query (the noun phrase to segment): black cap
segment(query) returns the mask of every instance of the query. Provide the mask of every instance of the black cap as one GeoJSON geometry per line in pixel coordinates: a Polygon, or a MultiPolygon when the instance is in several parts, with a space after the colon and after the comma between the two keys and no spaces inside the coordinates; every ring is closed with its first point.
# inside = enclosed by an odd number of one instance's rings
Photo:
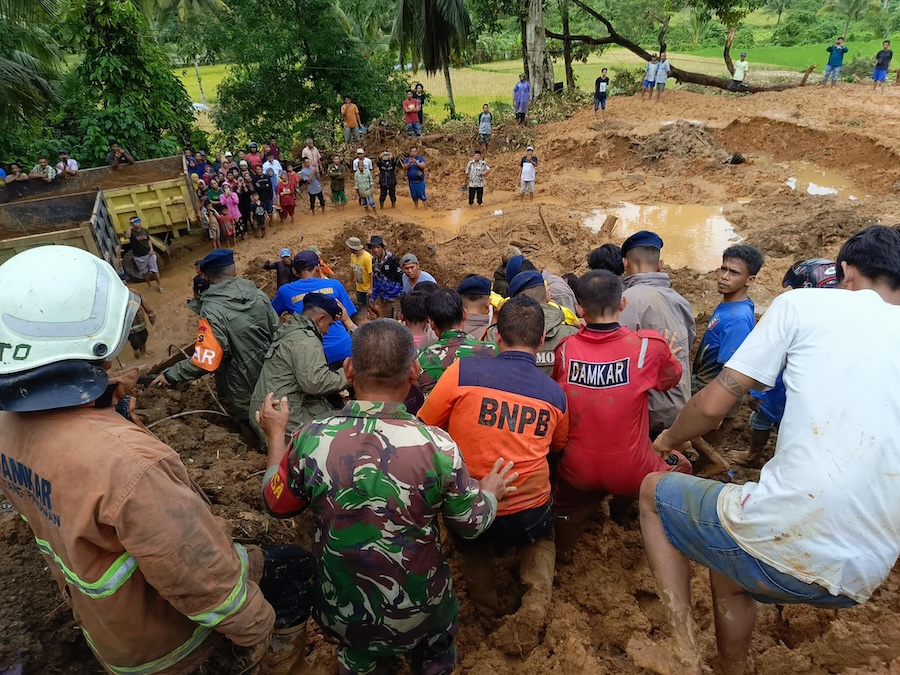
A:
{"type": "Polygon", "coordinates": [[[293,263],[293,268],[299,271],[311,270],[320,264],[318,255],[310,250],[304,250],[299,252],[294,256],[293,263]]]}
{"type": "Polygon", "coordinates": [[[303,303],[304,307],[311,306],[319,307],[330,315],[335,320],[342,315],[342,311],[338,302],[333,298],[318,292],[311,292],[303,296],[303,303]]]}
{"type": "Polygon", "coordinates": [[[366,245],[369,247],[376,246],[380,246],[385,247],[384,241],[382,237],[378,235],[373,235],[370,239],[369,243],[366,245]]]}

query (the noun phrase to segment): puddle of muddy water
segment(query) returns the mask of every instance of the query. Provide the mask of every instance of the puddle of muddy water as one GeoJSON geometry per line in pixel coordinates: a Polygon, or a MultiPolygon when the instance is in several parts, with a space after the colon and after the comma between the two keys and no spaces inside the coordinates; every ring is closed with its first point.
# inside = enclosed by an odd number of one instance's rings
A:
{"type": "Polygon", "coordinates": [[[750,156],[754,161],[761,164],[773,164],[787,170],[789,177],[784,183],[793,190],[816,196],[834,195],[840,198],[856,201],[869,196],[849,179],[837,172],[812,163],[803,161],[783,162],[774,162],[771,156],[765,153],[755,153],[750,156]]]}
{"type": "Polygon", "coordinates": [[[664,242],[662,257],[665,262],[674,268],[687,267],[700,271],[709,271],[720,267],[722,251],[730,245],[741,241],[730,222],[723,216],[723,206],[707,205],[677,205],[671,204],[649,205],[638,205],[625,202],[614,208],[604,210],[598,209],[583,222],[595,231],[599,230],[607,215],[616,215],[618,219],[614,233],[616,240],[622,240],[640,230],[651,230],[660,235],[664,242]]]}

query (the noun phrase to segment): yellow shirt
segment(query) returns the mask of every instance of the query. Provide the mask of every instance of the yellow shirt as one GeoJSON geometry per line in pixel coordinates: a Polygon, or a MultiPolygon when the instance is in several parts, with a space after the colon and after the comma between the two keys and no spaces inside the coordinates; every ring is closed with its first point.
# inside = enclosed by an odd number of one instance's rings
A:
{"type": "Polygon", "coordinates": [[[372,255],[367,251],[363,250],[351,254],[351,267],[353,271],[357,292],[364,293],[370,293],[372,288],[372,255]]]}

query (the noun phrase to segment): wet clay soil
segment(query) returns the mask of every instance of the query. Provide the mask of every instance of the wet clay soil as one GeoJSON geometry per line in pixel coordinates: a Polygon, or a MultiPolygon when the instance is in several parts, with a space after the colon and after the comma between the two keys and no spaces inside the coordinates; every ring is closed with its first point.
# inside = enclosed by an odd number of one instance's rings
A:
{"type": "MultiPolygon", "coordinates": [[[[768,259],[751,294],[761,313],[779,292],[784,269],[796,259],[834,255],[846,236],[871,223],[896,224],[900,214],[900,90],[874,97],[867,88],[847,87],[825,107],[817,88],[736,98],[674,92],[663,105],[614,98],[602,124],[587,109],[566,121],[530,129],[540,161],[535,201],[517,202],[521,150],[486,155],[494,171],[488,178],[484,207],[469,208],[459,188],[472,139],[442,135],[424,143],[429,166],[427,191],[435,211],[414,210],[402,180],[397,208],[367,216],[357,205],[313,217],[300,212],[295,225],[276,225],[265,239],[238,243],[238,270],[272,295],[275,277],[260,267],[282,248],[317,244],[342,281],[351,282],[344,238],[382,234],[395,254],[413,252],[440,282],[453,286],[469,271],[491,276],[504,246],[515,243],[538,265],[556,273],[585,272],[587,251],[607,240],[583,224],[588,218],[617,211],[624,217],[611,238],[618,243],[640,225],[671,228],[663,251],[675,288],[693,304],[701,333],[719,297],[715,289],[714,254],[677,259],[713,247],[702,227],[687,235],[668,220],[650,220],[653,206],[681,207],[697,227],[702,211],[728,222],[735,236],[762,249],[768,259]],[[818,196],[785,185],[803,163],[833,172],[849,186],[864,186],[855,202],[844,193],[818,196]],[[661,124],[683,118],[704,122],[703,134],[664,132],[661,124]],[[741,165],[722,164],[720,156],[741,151],[751,160],[741,165]],[[629,223],[628,204],[642,209],[629,223]]],[[[643,551],[637,522],[621,527],[610,520],[599,512],[570,563],[557,567],[553,602],[537,648],[525,653],[501,626],[480,621],[467,597],[465,583],[455,574],[461,604],[458,673],[505,675],[636,675],[643,672],[627,653],[634,638],[664,639],[669,633],[643,551]]],[[[760,675],[847,673],[900,674],[900,571],[895,570],[866,605],[841,612],[800,607],[761,607],[748,672],[760,675]]],[[[24,524],[6,503],[0,507],[0,671],[21,662],[25,673],[100,673],[24,524]]],[[[311,542],[311,522],[308,516],[281,522],[261,514],[258,489],[265,458],[246,449],[236,432],[217,417],[199,414],[162,422],[152,430],[181,453],[189,472],[210,498],[214,512],[231,520],[236,538],[261,543],[311,542]]],[[[151,331],[149,364],[192,339],[196,322],[187,308],[193,261],[209,250],[206,243],[191,239],[181,242],[164,274],[165,294],[144,293],[160,318],[151,331]]],[[[196,382],[172,391],[139,393],[138,411],[148,424],[182,411],[216,408],[205,382],[196,382]]],[[[706,662],[712,664],[715,650],[708,579],[695,567],[692,582],[695,616],[706,662]]],[[[322,675],[336,673],[335,646],[311,625],[307,672],[322,675]]],[[[513,556],[498,559],[497,584],[505,609],[514,610],[520,590],[513,556]]],[[[747,411],[721,430],[718,447],[727,458],[748,447],[747,411]]],[[[246,654],[225,645],[204,672],[236,675],[248,666],[246,654]]],[[[740,482],[757,479],[758,472],[734,465],[733,475],[718,478],[740,482]]],[[[409,672],[400,662],[390,671],[409,672]]],[[[135,362],[126,351],[123,366],[135,362]]],[[[456,573],[455,555],[446,547],[456,573]]]]}

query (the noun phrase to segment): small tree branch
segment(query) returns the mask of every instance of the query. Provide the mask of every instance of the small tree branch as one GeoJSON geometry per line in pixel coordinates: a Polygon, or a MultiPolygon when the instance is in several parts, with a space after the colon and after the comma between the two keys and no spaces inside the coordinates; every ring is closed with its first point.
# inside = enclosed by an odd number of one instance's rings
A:
{"type": "Polygon", "coordinates": [[[670,21],[671,19],[671,15],[666,15],[666,17],[661,21],[662,25],[658,34],[658,41],[660,52],[666,51],[666,46],[665,37],[668,30],[670,21]]]}
{"type": "MultiPolygon", "coordinates": [[[[576,41],[593,46],[616,44],[610,35],[604,38],[596,38],[584,35],[569,35],[568,38],[571,41],[576,41]]],[[[546,37],[563,41],[567,38],[564,34],[556,33],[545,28],[545,33],[546,37]]]]}

